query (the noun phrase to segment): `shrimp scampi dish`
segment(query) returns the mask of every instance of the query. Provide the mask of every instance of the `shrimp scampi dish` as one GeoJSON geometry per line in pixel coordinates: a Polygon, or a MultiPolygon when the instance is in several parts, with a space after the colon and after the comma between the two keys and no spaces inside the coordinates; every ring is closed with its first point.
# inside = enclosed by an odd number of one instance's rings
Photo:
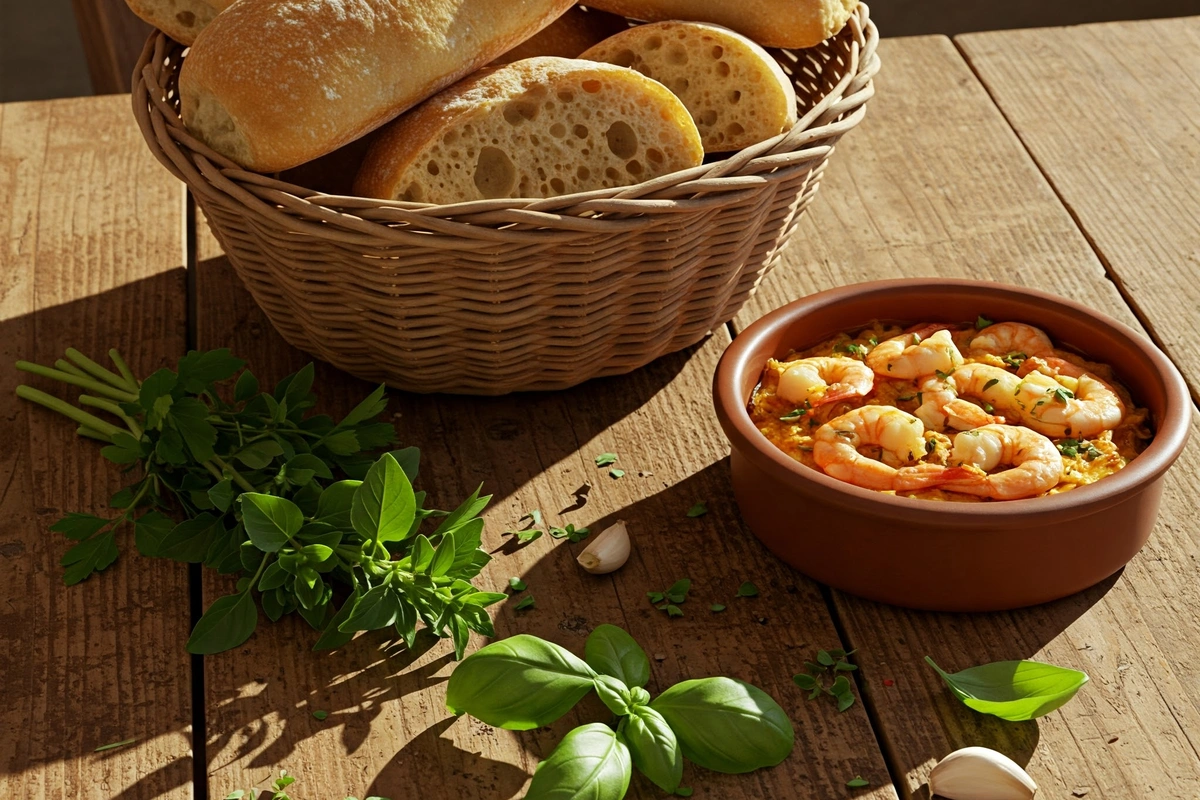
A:
{"type": "Polygon", "coordinates": [[[774,444],[797,461],[841,481],[874,490],[923,499],[966,502],[1017,500],[1067,491],[1116,473],[1145,449],[1153,437],[1148,409],[1137,407],[1127,389],[1116,380],[1112,366],[1093,362],[1058,346],[1042,329],[1021,322],[993,322],[981,316],[974,324],[922,323],[906,327],[877,323],[856,333],[845,333],[779,360],[770,359],[747,408],[757,428],[774,444]]]}

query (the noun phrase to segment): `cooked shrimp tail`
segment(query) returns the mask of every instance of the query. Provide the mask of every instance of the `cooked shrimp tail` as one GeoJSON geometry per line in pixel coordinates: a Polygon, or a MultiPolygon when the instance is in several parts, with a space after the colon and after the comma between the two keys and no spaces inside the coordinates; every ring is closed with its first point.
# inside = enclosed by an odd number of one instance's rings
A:
{"type": "Polygon", "coordinates": [[[1052,441],[1039,433],[1022,427],[1003,425],[989,425],[974,430],[961,432],[955,437],[951,458],[952,465],[975,468],[974,474],[961,480],[943,483],[943,489],[1000,500],[1010,500],[1031,497],[1045,493],[1058,484],[1063,472],[1062,457],[1052,441]],[[1010,467],[998,472],[992,471],[1001,466],[1010,467]]]}
{"type": "Polygon", "coordinates": [[[814,437],[813,457],[819,467],[832,477],[861,487],[880,490],[892,490],[901,466],[917,462],[926,452],[924,426],[918,418],[901,410],[886,406],[864,406],[834,418],[818,429],[814,437]],[[881,456],[879,460],[863,455],[859,449],[877,446],[881,456]]]}
{"type": "Polygon", "coordinates": [[[1053,345],[1048,335],[1040,329],[1031,325],[1013,322],[1003,322],[988,326],[977,332],[968,342],[968,347],[972,353],[986,353],[1000,356],[1004,356],[1018,353],[1028,357],[1053,354],[1053,345]]]}
{"type": "Polygon", "coordinates": [[[949,330],[944,326],[926,325],[920,328],[880,342],[865,357],[866,364],[880,376],[905,380],[912,380],[931,375],[950,372],[963,364],[963,358],[955,343],[949,330]]]}

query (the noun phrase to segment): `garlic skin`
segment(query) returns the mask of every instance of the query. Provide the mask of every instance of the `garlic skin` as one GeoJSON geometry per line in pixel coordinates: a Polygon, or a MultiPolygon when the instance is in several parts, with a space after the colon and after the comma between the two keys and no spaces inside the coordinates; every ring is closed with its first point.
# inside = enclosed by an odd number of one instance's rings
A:
{"type": "Polygon", "coordinates": [[[613,572],[625,564],[631,552],[631,545],[625,521],[619,521],[598,535],[583,551],[576,560],[584,570],[592,574],[605,574],[613,572]]]}
{"type": "Polygon", "coordinates": [[[928,781],[930,793],[951,800],[1030,800],[1036,794],[1037,786],[1023,768],[1001,753],[985,747],[968,747],[956,751],[943,758],[931,771],[928,781]]]}

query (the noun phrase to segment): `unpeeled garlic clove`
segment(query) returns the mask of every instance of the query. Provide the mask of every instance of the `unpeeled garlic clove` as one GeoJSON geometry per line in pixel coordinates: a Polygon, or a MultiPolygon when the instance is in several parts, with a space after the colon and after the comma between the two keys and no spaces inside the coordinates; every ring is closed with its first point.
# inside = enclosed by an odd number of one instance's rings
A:
{"type": "Polygon", "coordinates": [[[583,551],[576,560],[584,570],[593,574],[604,574],[613,572],[625,564],[632,550],[625,521],[619,521],[598,535],[583,551]]]}
{"type": "Polygon", "coordinates": [[[928,781],[930,793],[951,800],[1030,800],[1037,791],[1037,785],[1022,767],[1003,754],[985,747],[967,747],[951,753],[941,760],[931,771],[928,781]]]}

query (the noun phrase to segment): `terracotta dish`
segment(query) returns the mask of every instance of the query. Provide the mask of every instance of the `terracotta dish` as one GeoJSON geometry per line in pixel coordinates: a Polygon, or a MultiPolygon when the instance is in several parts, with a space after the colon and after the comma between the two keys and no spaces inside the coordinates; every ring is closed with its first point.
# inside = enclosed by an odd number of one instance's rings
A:
{"type": "Polygon", "coordinates": [[[726,350],[713,381],[716,412],[732,445],[731,466],[735,495],[744,519],[758,538],[781,559],[821,582],[859,596],[908,607],[952,611],[1002,610],[1042,603],[1080,591],[1115,573],[1138,552],[1150,535],[1157,516],[1164,474],[1181,452],[1189,433],[1192,408],[1186,385],[1176,368],[1147,338],[1124,325],[1075,302],[1025,288],[978,282],[927,278],[867,283],[826,291],[794,302],[752,323],[726,350]],[[1056,343],[1111,366],[1139,404],[1151,410],[1155,435],[1149,447],[1123,470],[1096,483],[1052,496],[990,503],[943,503],[914,500],[854,487],[794,461],[757,431],[745,407],[768,359],[878,320],[901,323],[970,321],[978,316],[1029,323],[1045,330],[1056,343]]]}

